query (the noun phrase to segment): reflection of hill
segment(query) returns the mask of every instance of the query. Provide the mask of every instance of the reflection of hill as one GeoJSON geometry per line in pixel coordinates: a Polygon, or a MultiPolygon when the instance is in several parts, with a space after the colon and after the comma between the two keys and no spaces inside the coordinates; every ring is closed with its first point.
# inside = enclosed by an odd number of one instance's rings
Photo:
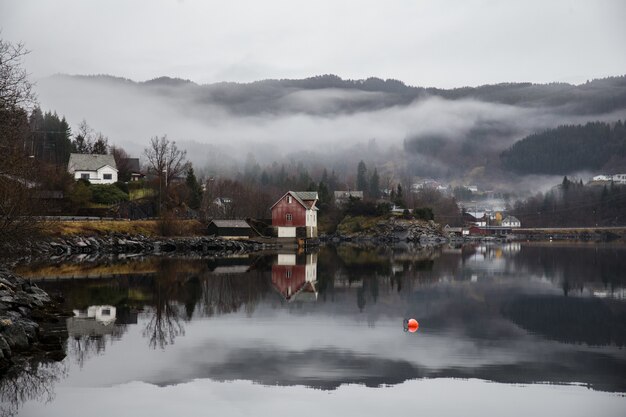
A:
{"type": "Polygon", "coordinates": [[[589,345],[609,345],[613,344],[622,347],[626,342],[626,307],[621,303],[615,303],[609,304],[603,300],[588,298],[553,296],[528,296],[517,297],[502,307],[502,314],[528,331],[544,336],[550,339],[570,343],[585,343],[589,345]],[[618,310],[613,311],[610,306],[618,310]]]}
{"type": "Polygon", "coordinates": [[[597,245],[592,247],[580,245],[569,246],[565,245],[561,246],[554,245],[549,247],[549,251],[544,245],[523,245],[520,252],[508,261],[514,263],[519,271],[523,269],[540,276],[544,275],[553,280],[564,280],[570,283],[601,282],[605,284],[618,284],[622,286],[626,284],[626,274],[624,274],[624,263],[626,255],[626,246],[619,246],[615,245],[605,246],[597,245]]]}

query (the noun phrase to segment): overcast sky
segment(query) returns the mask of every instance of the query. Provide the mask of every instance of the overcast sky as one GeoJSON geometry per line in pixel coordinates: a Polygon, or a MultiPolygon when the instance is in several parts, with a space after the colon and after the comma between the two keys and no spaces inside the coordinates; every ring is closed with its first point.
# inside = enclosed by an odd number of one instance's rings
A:
{"type": "Polygon", "coordinates": [[[251,81],[269,78],[300,78],[331,72],[345,78],[364,78],[370,76],[400,79],[411,85],[448,87],[512,81],[548,82],[552,81],[583,82],[588,79],[626,73],[626,2],[622,0],[535,0],[513,1],[491,0],[394,0],[324,0],[308,1],[286,0],[207,1],[193,0],[88,1],[80,0],[0,0],[0,23],[3,39],[11,41],[23,41],[32,52],[25,63],[35,79],[57,73],[84,74],[110,74],[138,80],[145,80],[164,75],[189,79],[201,83],[221,81],[251,81]]]}

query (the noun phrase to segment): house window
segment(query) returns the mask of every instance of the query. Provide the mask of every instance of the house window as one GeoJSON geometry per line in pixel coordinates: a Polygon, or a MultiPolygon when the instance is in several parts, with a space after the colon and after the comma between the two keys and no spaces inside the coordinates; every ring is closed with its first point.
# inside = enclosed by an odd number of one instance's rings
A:
{"type": "Polygon", "coordinates": [[[80,173],[80,178],[85,180],[89,180],[90,176],[88,173],[82,173],[81,175],[80,173]]]}
{"type": "Polygon", "coordinates": [[[105,316],[110,316],[111,314],[111,310],[109,309],[103,309],[102,311],[102,315],[105,316]]]}
{"type": "Polygon", "coordinates": [[[103,174],[103,179],[106,180],[112,180],[112,174],[103,174]]]}
{"type": "Polygon", "coordinates": [[[287,200],[288,204],[291,204],[292,202],[292,198],[291,196],[287,196],[287,200]]]}
{"type": "Polygon", "coordinates": [[[286,270],[286,278],[291,278],[292,274],[292,270],[286,270]]]}
{"type": "Polygon", "coordinates": [[[289,213],[287,214],[286,215],[286,221],[291,221],[293,220],[292,215],[293,214],[289,213]]]}

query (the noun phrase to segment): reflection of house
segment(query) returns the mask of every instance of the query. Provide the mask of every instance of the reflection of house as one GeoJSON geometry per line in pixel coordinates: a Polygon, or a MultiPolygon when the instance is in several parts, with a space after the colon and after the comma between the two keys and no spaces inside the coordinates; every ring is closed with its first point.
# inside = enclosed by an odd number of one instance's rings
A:
{"type": "Polygon", "coordinates": [[[315,301],[317,298],[317,254],[295,255],[297,254],[279,254],[276,263],[272,265],[272,283],[275,289],[288,301],[315,301]]]}
{"type": "Polygon", "coordinates": [[[106,324],[114,322],[116,318],[116,307],[107,305],[101,305],[97,306],[91,306],[86,310],[73,310],[74,316],[78,318],[84,318],[95,319],[95,320],[106,324]]]}
{"type": "Polygon", "coordinates": [[[317,237],[317,209],[316,205],[318,198],[318,192],[299,192],[289,191],[284,195],[271,207],[272,217],[272,226],[277,227],[278,231],[278,237],[305,237],[310,238],[317,237]]]}
{"type": "Polygon", "coordinates": [[[243,220],[212,220],[207,229],[207,234],[232,239],[244,239],[253,236],[253,231],[249,224],[243,220]]]}
{"type": "Polygon", "coordinates": [[[120,326],[114,326],[116,319],[116,309],[114,306],[102,305],[97,306],[91,306],[84,310],[73,310],[74,317],[68,318],[66,323],[69,335],[72,337],[91,336],[102,336],[106,334],[112,334],[116,333],[116,328],[120,326]]]}
{"type": "Polygon", "coordinates": [[[68,164],[68,172],[73,175],[75,180],[84,179],[96,184],[112,184],[118,181],[118,169],[113,155],[77,154],[71,153],[68,164]]]}
{"type": "Polygon", "coordinates": [[[510,227],[514,228],[521,227],[521,223],[520,220],[513,216],[507,216],[507,217],[503,219],[501,223],[503,227],[510,227]]]}
{"type": "Polygon", "coordinates": [[[364,195],[362,191],[353,191],[347,190],[349,191],[335,191],[334,196],[335,204],[338,206],[343,206],[348,203],[351,198],[356,199],[363,200],[364,195]]]}

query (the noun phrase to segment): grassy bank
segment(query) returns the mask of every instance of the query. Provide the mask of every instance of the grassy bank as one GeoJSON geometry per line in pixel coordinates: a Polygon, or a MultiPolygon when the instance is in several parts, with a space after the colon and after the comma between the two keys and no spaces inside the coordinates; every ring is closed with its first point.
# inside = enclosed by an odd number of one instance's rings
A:
{"type": "MultiPolygon", "coordinates": [[[[111,220],[103,221],[55,221],[46,226],[45,234],[52,237],[71,236],[101,236],[113,233],[122,233],[132,235],[157,236],[161,236],[162,226],[158,220],[141,220],[129,221],[121,220],[117,221],[111,220]]],[[[194,220],[173,220],[167,225],[169,231],[168,236],[197,236],[205,234],[205,229],[201,222],[194,220]]]]}

